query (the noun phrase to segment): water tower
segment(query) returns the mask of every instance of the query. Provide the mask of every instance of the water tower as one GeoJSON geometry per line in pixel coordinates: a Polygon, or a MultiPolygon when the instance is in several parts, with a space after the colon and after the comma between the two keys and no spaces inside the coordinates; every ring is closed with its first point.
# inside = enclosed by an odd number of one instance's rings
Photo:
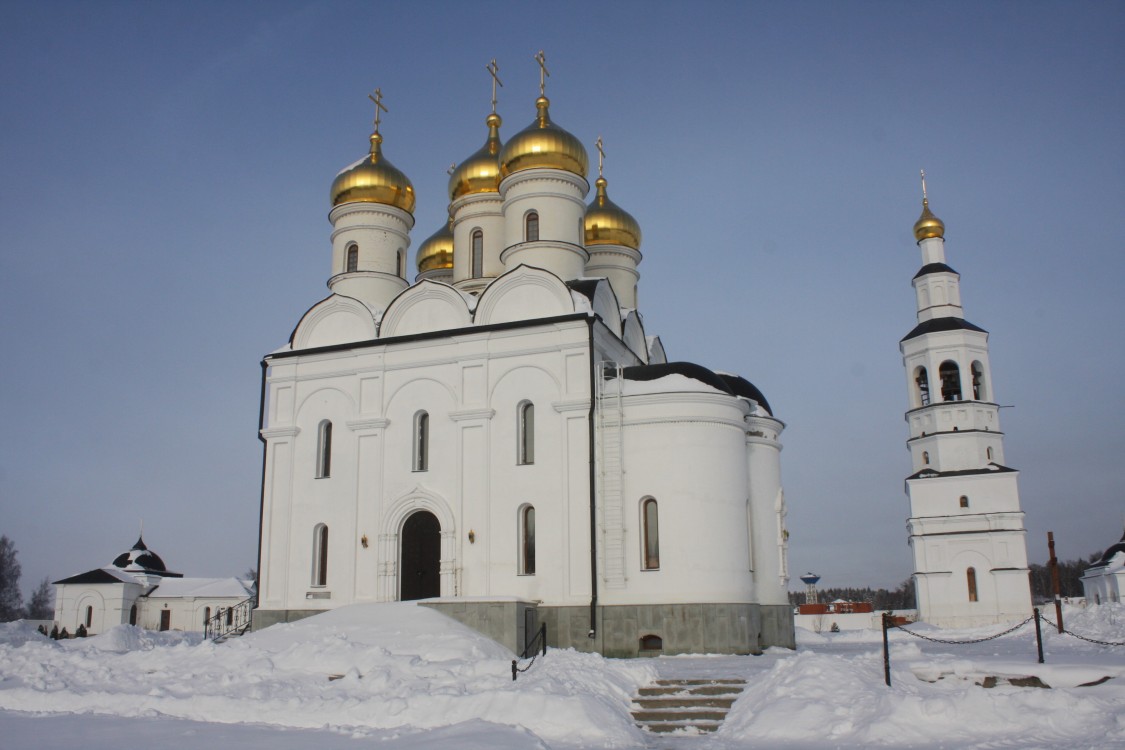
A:
{"type": "Polygon", "coordinates": [[[817,604],[817,598],[816,584],[820,579],[819,575],[810,572],[800,576],[800,580],[806,584],[806,604],[817,604]]]}

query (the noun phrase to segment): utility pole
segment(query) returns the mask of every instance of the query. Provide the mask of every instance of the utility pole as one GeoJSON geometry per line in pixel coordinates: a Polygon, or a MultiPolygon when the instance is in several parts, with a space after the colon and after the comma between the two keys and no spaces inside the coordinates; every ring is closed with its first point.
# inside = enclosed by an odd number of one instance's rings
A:
{"type": "Polygon", "coordinates": [[[1053,532],[1049,531],[1047,536],[1050,557],[1048,563],[1051,574],[1052,586],[1054,595],[1054,599],[1058,632],[1061,634],[1064,628],[1063,623],[1063,618],[1061,606],[1061,595],[1058,568],[1058,563],[1055,552],[1055,546],[1053,532]]]}

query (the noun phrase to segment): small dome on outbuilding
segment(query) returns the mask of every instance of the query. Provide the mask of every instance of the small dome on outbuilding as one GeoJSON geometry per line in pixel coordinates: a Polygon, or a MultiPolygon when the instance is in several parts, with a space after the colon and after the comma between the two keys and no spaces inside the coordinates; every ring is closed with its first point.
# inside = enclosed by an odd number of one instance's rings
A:
{"type": "Polygon", "coordinates": [[[166,565],[159,555],[148,549],[143,541],[143,537],[139,537],[133,548],[119,555],[113,560],[112,565],[119,568],[130,571],[148,571],[160,573],[167,572],[166,565]]]}

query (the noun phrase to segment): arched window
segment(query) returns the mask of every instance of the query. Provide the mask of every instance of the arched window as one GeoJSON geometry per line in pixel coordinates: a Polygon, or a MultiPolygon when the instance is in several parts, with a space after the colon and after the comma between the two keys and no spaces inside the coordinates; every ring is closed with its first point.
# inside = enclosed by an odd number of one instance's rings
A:
{"type": "Polygon", "coordinates": [[[529,504],[521,507],[519,521],[520,547],[520,573],[526,575],[534,575],[536,571],[535,548],[535,508],[529,504]]]}
{"type": "Polygon", "coordinates": [[[517,462],[521,465],[534,464],[535,423],[534,405],[528,401],[524,401],[517,407],[518,419],[517,429],[518,439],[518,451],[517,462]]]}
{"type": "Polygon", "coordinates": [[[85,626],[89,629],[92,625],[93,607],[87,605],[85,615],[85,626]]]}
{"type": "Polygon", "coordinates": [[[225,623],[228,627],[233,624],[233,607],[228,607],[225,611],[225,623]]]}
{"type": "Polygon", "coordinates": [[[483,275],[483,233],[481,229],[477,229],[472,232],[471,239],[471,278],[481,278],[483,275]]]}
{"type": "Polygon", "coordinates": [[[318,427],[317,461],[316,468],[316,478],[326,478],[330,476],[331,470],[332,428],[332,423],[328,420],[322,420],[318,427]]]}
{"type": "Polygon", "coordinates": [[[640,642],[640,650],[643,652],[662,651],[662,639],[659,635],[649,634],[641,637],[640,642]]]}
{"type": "Polygon", "coordinates": [[[531,211],[526,214],[525,219],[525,241],[532,242],[539,240],[539,217],[536,211],[531,211]]]}
{"type": "Polygon", "coordinates": [[[941,382],[941,393],[943,401],[957,401],[962,400],[962,395],[959,368],[955,362],[947,360],[940,365],[939,374],[941,382]]]}
{"type": "Polygon", "coordinates": [[[354,272],[358,270],[358,246],[354,244],[350,244],[347,248],[346,253],[346,272],[354,272]]]}
{"type": "Polygon", "coordinates": [[[966,570],[968,591],[968,598],[970,602],[978,602],[978,595],[976,573],[974,568],[971,567],[966,570]]]}
{"type": "Polygon", "coordinates": [[[414,424],[413,449],[413,471],[428,471],[429,433],[429,417],[427,412],[420,411],[415,415],[414,424]]]}
{"type": "Polygon", "coordinates": [[[923,451],[922,457],[924,465],[929,465],[930,461],[930,457],[928,451],[923,451]]]}
{"type": "Polygon", "coordinates": [[[959,497],[959,508],[969,508],[969,500],[967,496],[963,495],[959,497]]]}
{"type": "Polygon", "coordinates": [[[135,604],[131,606],[130,613],[129,624],[134,626],[137,624],[138,614],[137,606],[135,604]]]}
{"type": "Polygon", "coordinates": [[[211,618],[211,609],[209,606],[204,608],[203,613],[203,623],[206,628],[208,623],[211,618]]]}
{"type": "Polygon", "coordinates": [[[328,527],[322,523],[314,527],[312,578],[312,586],[321,587],[326,586],[327,578],[328,550],[328,527]]]}
{"type": "Polygon", "coordinates": [[[985,401],[988,399],[985,386],[983,374],[983,365],[978,361],[974,361],[971,366],[973,393],[974,400],[985,401]]]}
{"type": "Polygon", "coordinates": [[[919,402],[921,406],[928,406],[930,402],[930,396],[927,369],[924,367],[918,367],[916,370],[915,381],[917,385],[918,391],[919,402]]]}
{"type": "Polygon", "coordinates": [[[648,570],[660,569],[658,506],[656,500],[650,497],[642,500],[643,558],[643,569],[648,570]]]}

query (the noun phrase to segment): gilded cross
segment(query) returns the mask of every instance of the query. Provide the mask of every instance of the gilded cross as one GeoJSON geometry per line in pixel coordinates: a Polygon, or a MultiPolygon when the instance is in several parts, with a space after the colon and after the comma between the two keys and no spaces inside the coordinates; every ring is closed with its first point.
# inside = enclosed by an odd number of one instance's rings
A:
{"type": "Polygon", "coordinates": [[[600,135],[599,135],[596,141],[596,148],[598,152],[598,161],[599,177],[603,177],[603,170],[605,153],[603,146],[603,141],[600,135]]]}
{"type": "Polygon", "coordinates": [[[447,174],[452,175],[455,170],[457,166],[455,162],[452,162],[447,170],[447,174]]]}
{"type": "Polygon", "coordinates": [[[384,112],[388,112],[387,108],[382,103],[382,98],[383,96],[380,88],[376,88],[373,95],[369,93],[368,97],[375,105],[374,128],[375,133],[379,133],[379,127],[381,120],[381,116],[380,111],[384,112]]]}
{"type": "Polygon", "coordinates": [[[921,181],[923,196],[923,200],[928,200],[927,195],[924,169],[920,170],[921,177],[921,181]]]}
{"type": "Polygon", "coordinates": [[[545,79],[550,75],[547,69],[545,59],[545,54],[543,50],[540,50],[534,57],[540,67],[540,95],[545,96],[545,79]]]}
{"type": "Polygon", "coordinates": [[[497,98],[497,86],[504,86],[498,77],[498,65],[494,57],[487,66],[486,64],[486,69],[489,73],[492,79],[492,96],[491,98],[492,112],[496,114],[497,98]]]}

